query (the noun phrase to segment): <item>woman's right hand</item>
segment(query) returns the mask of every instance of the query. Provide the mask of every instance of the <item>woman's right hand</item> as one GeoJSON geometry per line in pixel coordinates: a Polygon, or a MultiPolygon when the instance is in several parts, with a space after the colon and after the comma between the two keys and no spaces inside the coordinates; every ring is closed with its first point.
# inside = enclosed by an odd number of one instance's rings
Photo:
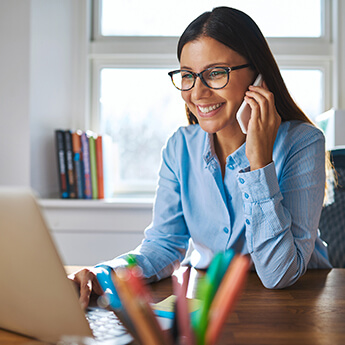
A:
{"type": "Polygon", "coordinates": [[[252,110],[251,116],[248,127],[246,142],[246,155],[249,161],[251,171],[262,168],[266,166],[273,161],[273,149],[278,130],[282,120],[277,111],[275,104],[274,95],[269,91],[265,82],[263,82],[262,86],[249,86],[249,91],[246,92],[245,101],[248,103],[252,110]]]}
{"type": "Polygon", "coordinates": [[[91,267],[93,268],[84,268],[69,275],[68,274],[68,278],[75,282],[79,288],[80,294],[79,301],[83,309],[86,309],[89,304],[90,298],[91,293],[93,292],[98,295],[102,295],[103,291],[96,277],[97,268],[91,267]]]}

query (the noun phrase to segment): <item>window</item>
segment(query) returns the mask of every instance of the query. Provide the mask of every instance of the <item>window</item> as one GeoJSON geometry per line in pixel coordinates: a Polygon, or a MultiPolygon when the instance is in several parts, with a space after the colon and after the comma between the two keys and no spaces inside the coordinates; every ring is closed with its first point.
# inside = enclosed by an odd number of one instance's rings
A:
{"type": "Polygon", "coordinates": [[[233,6],[249,14],[257,23],[266,37],[281,69],[283,77],[293,97],[303,110],[313,119],[331,106],[332,92],[331,88],[332,46],[330,36],[331,1],[313,0],[286,0],[282,1],[270,0],[252,1],[230,0],[225,1],[209,0],[176,0],[170,3],[158,0],[102,0],[94,1],[93,14],[93,34],[90,43],[89,56],[92,68],[91,73],[92,90],[91,125],[94,130],[110,135],[113,139],[114,175],[114,193],[128,193],[153,192],[156,185],[160,160],[161,149],[167,139],[178,127],[187,123],[185,115],[184,104],[179,93],[173,87],[167,74],[169,70],[177,68],[176,49],[178,37],[189,23],[201,13],[220,5],[233,6]]]}
{"type": "Polygon", "coordinates": [[[115,183],[118,192],[126,192],[151,191],[155,188],[160,157],[160,151],[172,130],[187,123],[183,102],[181,101],[179,92],[173,92],[171,82],[167,75],[169,69],[163,68],[119,68],[103,67],[100,72],[100,85],[101,89],[100,104],[100,132],[110,134],[113,139],[116,157],[114,164],[116,168],[114,171],[115,183]]]}
{"type": "Polygon", "coordinates": [[[224,5],[240,9],[252,17],[260,27],[266,37],[320,37],[322,33],[321,16],[321,0],[293,0],[287,1],[265,0],[248,1],[230,0],[225,1],[213,0],[194,0],[190,1],[176,0],[169,2],[158,0],[152,0],[144,2],[140,0],[123,1],[103,0],[100,9],[100,21],[99,26],[101,35],[106,36],[179,36],[188,24],[200,14],[215,7],[224,5]]]}

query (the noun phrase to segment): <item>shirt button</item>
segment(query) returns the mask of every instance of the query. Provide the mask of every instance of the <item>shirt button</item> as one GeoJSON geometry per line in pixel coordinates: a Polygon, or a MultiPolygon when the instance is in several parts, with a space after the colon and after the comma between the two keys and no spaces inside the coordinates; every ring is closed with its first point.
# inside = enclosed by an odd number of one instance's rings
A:
{"type": "Polygon", "coordinates": [[[244,182],[246,181],[242,178],[239,178],[239,182],[242,184],[246,183],[244,182]]]}
{"type": "Polygon", "coordinates": [[[247,218],[245,222],[246,222],[246,224],[250,225],[250,222],[247,218]]]}
{"type": "Polygon", "coordinates": [[[246,192],[244,195],[247,200],[249,197],[249,196],[246,192]]]}
{"type": "Polygon", "coordinates": [[[229,169],[234,170],[234,166],[231,164],[227,167],[229,167],[229,169]]]}
{"type": "Polygon", "coordinates": [[[223,230],[225,233],[229,233],[229,229],[226,227],[225,226],[223,230]]]}

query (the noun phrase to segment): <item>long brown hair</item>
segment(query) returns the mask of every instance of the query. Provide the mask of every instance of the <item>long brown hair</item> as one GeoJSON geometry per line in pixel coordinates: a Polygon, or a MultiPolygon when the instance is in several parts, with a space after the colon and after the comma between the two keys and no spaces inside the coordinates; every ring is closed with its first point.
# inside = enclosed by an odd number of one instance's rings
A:
{"type": "MultiPolygon", "coordinates": [[[[177,52],[179,62],[184,45],[203,36],[212,38],[227,46],[242,56],[251,64],[252,68],[262,75],[265,82],[268,88],[274,95],[276,109],[283,121],[294,120],[298,120],[315,125],[295,102],[289,92],[282,77],[278,66],[266,40],[258,26],[248,15],[241,11],[233,8],[225,7],[216,7],[210,12],[206,12],[202,14],[189,24],[181,36],[178,43],[177,52]]],[[[197,124],[198,120],[186,105],[186,112],[189,124],[197,124]]],[[[330,160],[329,152],[326,152],[326,174],[331,174],[334,170],[330,160]]]]}
{"type": "MultiPolygon", "coordinates": [[[[178,59],[180,60],[182,50],[185,44],[204,36],[212,38],[227,46],[245,58],[258,73],[262,74],[263,78],[268,88],[274,95],[276,108],[283,121],[290,120],[300,120],[304,122],[313,123],[296,104],[289,93],[282,77],[280,71],[266,40],[258,26],[248,15],[241,11],[233,8],[225,7],[216,7],[210,12],[206,12],[201,15],[192,22],[190,24],[179,39],[177,51],[178,59]]],[[[186,108],[189,123],[194,124],[198,122],[196,117],[186,108]]]]}

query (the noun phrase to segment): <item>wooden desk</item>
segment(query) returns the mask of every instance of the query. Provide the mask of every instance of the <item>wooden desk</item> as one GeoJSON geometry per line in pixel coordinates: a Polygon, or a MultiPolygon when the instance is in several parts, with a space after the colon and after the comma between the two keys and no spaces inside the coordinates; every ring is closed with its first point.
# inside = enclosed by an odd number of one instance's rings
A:
{"type": "MultiPolygon", "coordinates": [[[[261,345],[265,344],[280,345],[345,345],[345,269],[334,269],[332,270],[310,270],[294,286],[281,290],[269,290],[264,288],[255,272],[250,273],[245,288],[234,312],[228,319],[219,341],[219,345],[261,345]]],[[[42,345],[43,343],[0,330],[0,344],[27,345],[42,345]]],[[[152,288],[156,302],[171,294],[171,282],[169,278],[158,283],[152,284],[152,288]]]]}

